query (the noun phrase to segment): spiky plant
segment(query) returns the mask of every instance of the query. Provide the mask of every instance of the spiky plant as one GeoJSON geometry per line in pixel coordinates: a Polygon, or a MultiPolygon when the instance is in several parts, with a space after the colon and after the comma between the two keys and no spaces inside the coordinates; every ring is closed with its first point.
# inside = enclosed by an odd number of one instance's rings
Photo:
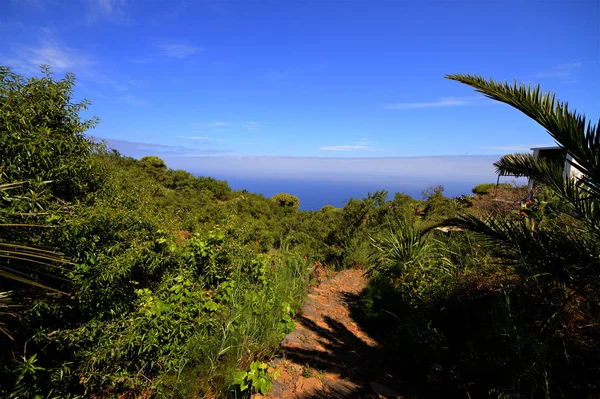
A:
{"type": "Polygon", "coordinates": [[[0,332],[12,339],[12,338],[3,321],[4,317],[14,317],[18,308],[22,307],[32,296],[30,290],[24,290],[23,287],[36,287],[44,292],[65,293],[47,283],[65,279],[61,277],[63,267],[69,263],[61,253],[27,245],[20,244],[3,240],[2,230],[37,227],[50,227],[46,225],[16,222],[12,220],[14,217],[35,216],[36,213],[24,213],[16,211],[7,205],[25,199],[18,195],[11,195],[10,190],[23,187],[24,182],[0,184],[0,332]]]}
{"type": "Polygon", "coordinates": [[[566,215],[563,222],[548,229],[541,228],[531,229],[524,220],[490,218],[484,221],[471,216],[464,216],[447,221],[447,223],[477,232],[507,250],[506,254],[512,254],[521,274],[530,278],[543,278],[562,283],[584,295],[599,288],[600,276],[600,135],[598,126],[569,108],[567,103],[556,100],[554,93],[542,93],[539,85],[533,87],[523,84],[500,83],[477,76],[457,74],[445,77],[469,85],[487,97],[510,105],[539,123],[551,136],[561,148],[571,155],[572,160],[566,160],[585,177],[578,180],[564,175],[562,166],[542,159],[536,159],[530,154],[521,153],[504,156],[494,164],[498,174],[530,178],[549,187],[559,199],[566,215]]]}
{"type": "Polygon", "coordinates": [[[376,237],[370,237],[371,243],[375,250],[375,252],[372,257],[373,262],[371,267],[366,272],[370,274],[378,273],[390,279],[396,284],[401,280],[408,278],[410,279],[413,274],[422,272],[422,268],[427,262],[431,255],[431,245],[426,235],[419,228],[415,226],[414,221],[409,218],[395,220],[390,227],[388,232],[376,237]]]}

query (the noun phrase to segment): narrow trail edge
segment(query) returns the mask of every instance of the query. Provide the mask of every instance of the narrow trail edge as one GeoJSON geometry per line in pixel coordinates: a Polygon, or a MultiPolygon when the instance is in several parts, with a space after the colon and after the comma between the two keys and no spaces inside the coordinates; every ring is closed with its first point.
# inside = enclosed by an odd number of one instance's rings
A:
{"type": "MultiPolygon", "coordinates": [[[[349,398],[404,398],[394,392],[394,378],[380,369],[382,353],[378,343],[360,328],[351,315],[350,306],[369,282],[362,270],[350,269],[340,272],[311,290],[296,323],[296,329],[285,337],[282,343],[282,358],[275,359],[270,366],[279,373],[279,377],[273,383],[273,390],[265,397],[276,399],[349,398]]],[[[262,398],[260,394],[253,398],[262,398]]]]}

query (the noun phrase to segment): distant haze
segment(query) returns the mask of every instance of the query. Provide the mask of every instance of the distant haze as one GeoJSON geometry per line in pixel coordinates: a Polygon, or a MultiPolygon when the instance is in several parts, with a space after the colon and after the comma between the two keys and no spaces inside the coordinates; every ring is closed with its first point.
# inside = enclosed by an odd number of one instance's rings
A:
{"type": "Polygon", "coordinates": [[[320,209],[324,205],[342,206],[351,197],[358,198],[365,197],[370,191],[387,190],[390,194],[401,192],[420,199],[421,190],[432,185],[444,185],[446,189],[445,194],[451,197],[471,193],[471,188],[478,184],[496,181],[493,165],[498,156],[454,156],[432,157],[380,158],[298,158],[276,157],[217,157],[177,158],[164,157],[168,165],[187,170],[194,174],[214,177],[227,180],[234,189],[246,189],[252,192],[257,192],[269,197],[279,192],[287,192],[300,197],[301,209],[310,210],[320,209]]]}
{"type": "Polygon", "coordinates": [[[478,184],[495,182],[497,178],[492,164],[499,159],[499,155],[479,155],[411,157],[349,158],[205,155],[190,152],[186,149],[163,146],[148,147],[112,140],[109,145],[127,155],[137,158],[146,155],[159,155],[171,169],[182,169],[199,176],[207,176],[227,180],[234,190],[244,189],[262,194],[269,197],[280,192],[287,192],[299,196],[302,209],[311,210],[318,209],[326,204],[341,206],[351,197],[361,197],[378,190],[386,190],[391,193],[403,192],[419,199],[422,189],[432,185],[445,185],[445,194],[451,197],[471,193],[471,188],[478,184]]]}

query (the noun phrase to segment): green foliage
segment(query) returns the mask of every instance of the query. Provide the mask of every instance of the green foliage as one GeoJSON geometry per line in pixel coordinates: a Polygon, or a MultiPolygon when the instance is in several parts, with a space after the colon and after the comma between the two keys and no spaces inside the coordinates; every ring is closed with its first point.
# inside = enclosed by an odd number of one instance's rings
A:
{"type": "Polygon", "coordinates": [[[600,195],[600,159],[597,155],[600,151],[600,126],[587,121],[585,116],[568,109],[568,104],[556,100],[554,93],[541,93],[539,85],[533,88],[524,84],[516,84],[500,83],[477,76],[463,75],[450,75],[446,77],[469,85],[490,98],[509,104],[537,122],[551,135],[553,139],[573,157],[572,166],[586,177],[577,181],[567,178],[562,174],[562,165],[540,159],[536,161],[531,154],[518,154],[508,155],[500,159],[495,165],[500,175],[527,176],[552,188],[567,204],[567,212],[588,224],[594,234],[598,235],[600,231],[600,207],[598,199],[600,195]]]}
{"type": "Polygon", "coordinates": [[[167,166],[165,162],[160,158],[156,156],[145,156],[140,159],[140,163],[142,167],[146,168],[153,171],[165,171],[167,170],[167,166]]]}
{"type": "MultiPolygon", "coordinates": [[[[585,117],[569,110],[567,104],[555,100],[554,94],[542,94],[539,87],[503,84],[468,75],[453,75],[447,77],[469,85],[489,97],[515,107],[542,125],[564,150],[573,156],[573,167],[584,174],[582,180],[563,175],[562,165],[533,157],[529,154],[515,154],[502,157],[495,165],[499,175],[525,176],[545,185],[548,190],[524,204],[514,214],[489,216],[484,218],[464,214],[445,223],[472,231],[501,258],[507,274],[515,274],[520,279],[520,288],[512,287],[509,280],[501,289],[503,296],[504,321],[497,326],[513,334],[515,358],[528,368],[512,380],[515,395],[523,395],[525,385],[537,396],[549,397],[558,392],[574,389],[568,396],[584,396],[598,387],[578,381],[576,366],[570,367],[568,372],[560,376],[555,372],[576,357],[584,364],[590,364],[590,359],[581,352],[581,342],[589,338],[578,337],[564,324],[556,321],[577,317],[587,320],[587,326],[598,326],[597,316],[588,309],[599,309],[599,275],[600,265],[599,226],[600,192],[598,188],[600,173],[600,150],[598,126],[587,122],[585,117]],[[555,357],[552,352],[562,345],[564,357],[555,357]],[[534,351],[524,345],[535,346],[534,351]],[[518,301],[526,296],[528,301],[518,301]],[[568,375],[566,381],[561,378],[568,375]]],[[[495,392],[509,392],[506,386],[495,392]]]]}
{"type": "Polygon", "coordinates": [[[396,221],[390,231],[378,237],[371,237],[371,241],[377,252],[375,256],[373,265],[368,269],[371,274],[376,272],[382,276],[390,279],[395,286],[399,283],[415,279],[415,275],[426,272],[426,266],[431,256],[432,247],[427,236],[416,227],[412,219],[402,219],[396,221]]]}
{"type": "Polygon", "coordinates": [[[284,193],[280,193],[275,195],[271,198],[278,206],[282,207],[296,209],[296,211],[299,207],[299,201],[298,197],[295,196],[290,194],[284,193]]]}
{"type": "Polygon", "coordinates": [[[51,181],[51,189],[53,195],[67,201],[72,201],[99,189],[102,185],[102,171],[89,157],[90,153],[101,151],[100,147],[87,138],[84,133],[97,124],[98,119],[82,120],[78,114],[89,106],[89,102],[85,100],[79,103],[71,103],[76,78],[70,73],[62,80],[55,80],[47,66],[41,69],[43,76],[26,79],[12,72],[9,68],[0,67],[0,136],[2,141],[0,147],[0,170],[9,182],[19,182],[35,179],[39,181],[51,181]]]}
{"type": "Polygon", "coordinates": [[[339,209],[331,205],[324,205],[320,210],[320,212],[326,213],[333,212],[334,212],[339,209]]]}
{"type": "Polygon", "coordinates": [[[577,180],[563,174],[561,165],[543,160],[537,160],[526,154],[516,154],[503,157],[495,165],[500,175],[527,176],[547,185],[560,201],[562,210],[569,218],[545,227],[541,219],[546,202],[538,198],[520,211],[522,218],[490,218],[486,220],[470,217],[464,217],[451,223],[477,232],[507,249],[507,257],[512,258],[520,265],[517,269],[524,277],[560,282],[586,296],[598,290],[600,249],[597,244],[600,237],[600,192],[598,188],[600,181],[600,148],[598,126],[586,122],[586,118],[569,110],[567,105],[555,100],[554,94],[541,94],[539,86],[533,89],[522,84],[513,86],[485,80],[476,76],[453,75],[449,77],[474,87],[485,95],[513,106],[540,123],[567,153],[572,154],[574,159],[573,166],[584,174],[585,178],[577,180]]]}
{"type": "MultiPolygon", "coordinates": [[[[70,293],[35,295],[27,286],[5,279],[0,280],[0,306],[9,313],[7,291],[24,296],[22,307],[4,322],[14,341],[6,339],[0,352],[0,396],[12,398],[57,397],[141,397],[170,398],[244,396],[268,391],[272,382],[265,361],[275,353],[285,335],[292,330],[316,264],[337,268],[366,267],[372,280],[360,299],[362,321],[372,322],[373,333],[383,338],[389,360],[399,359],[405,380],[435,388],[431,396],[593,397],[600,388],[590,382],[598,366],[598,260],[600,256],[597,215],[597,131],[582,118],[536,93],[461,77],[493,97],[517,106],[542,123],[575,158],[588,178],[579,182],[564,180],[560,171],[526,156],[505,157],[497,163],[498,172],[530,175],[550,187],[528,203],[486,219],[474,217],[469,206],[487,197],[445,198],[442,185],[424,190],[424,202],[398,192],[390,201],[385,190],[349,200],[342,209],[325,205],[319,212],[300,211],[298,198],[285,193],[269,198],[244,191],[233,192],[227,182],[170,169],[159,157],[129,158],[91,143],[83,134],[95,121],[82,121],[78,114],[86,104],[72,104],[73,76],[56,82],[46,70],[43,78],[24,79],[2,68],[0,160],[4,174],[0,183],[0,268],[11,274],[21,265],[20,277],[70,293]],[[444,219],[460,212],[466,213],[451,222],[462,229],[434,229],[444,219]]],[[[473,189],[483,193],[485,184],[473,189]]]]}
{"type": "MultiPolygon", "coordinates": [[[[458,75],[449,77],[472,86],[486,95],[514,106],[538,121],[569,154],[578,154],[576,161],[585,177],[579,181],[564,178],[562,166],[535,159],[526,153],[506,156],[496,163],[499,175],[530,176],[547,187],[521,206],[508,200],[503,208],[489,207],[487,212],[472,212],[470,206],[487,200],[483,195],[494,185],[479,185],[472,190],[481,196],[470,201],[444,199],[441,186],[425,190],[422,218],[390,229],[388,233],[372,234],[376,261],[369,270],[372,276],[369,286],[361,295],[360,317],[379,338],[390,357],[399,359],[397,374],[415,382],[415,391],[432,392],[431,396],[540,398],[561,397],[594,397],[599,395],[598,372],[600,322],[598,318],[599,300],[598,192],[597,169],[600,150],[597,127],[553,98],[524,86],[500,84],[477,77],[458,75]],[[421,228],[427,228],[427,235],[415,234],[421,228]],[[435,222],[451,226],[437,229],[435,222]]],[[[513,187],[499,187],[505,193],[513,187]]]]}
{"type": "MultiPolygon", "coordinates": [[[[74,264],[59,270],[60,287],[67,286],[70,295],[33,295],[27,290],[18,289],[28,299],[16,315],[6,321],[15,341],[8,342],[0,354],[1,397],[69,397],[142,392],[158,397],[182,397],[226,394],[234,370],[250,363],[253,358],[269,358],[287,332],[294,327],[293,319],[305,295],[312,268],[300,255],[273,250],[274,238],[283,222],[295,225],[294,217],[303,213],[290,213],[262,196],[232,192],[226,182],[169,169],[158,157],[146,157],[139,161],[121,156],[117,151],[100,151],[82,135],[87,125],[76,115],[84,106],[69,104],[73,81],[71,74],[65,81],[54,81],[48,72],[44,78],[25,80],[7,71],[3,78],[2,126],[9,128],[3,146],[2,166],[8,181],[0,190],[1,256],[17,253],[29,263],[39,261],[60,262],[54,251],[34,252],[30,244],[43,244],[48,248],[59,248],[74,264]],[[26,157],[44,146],[39,143],[46,143],[62,150],[56,153],[42,152],[32,160],[26,157]],[[13,129],[25,114],[28,125],[13,129]],[[53,227],[41,229],[34,225],[42,223],[53,227]],[[44,136],[50,123],[54,133],[44,136]],[[9,239],[20,246],[6,247],[9,239]],[[55,195],[74,203],[54,200],[55,195]],[[33,114],[48,115],[36,120],[33,114]]],[[[35,272],[31,281],[48,281],[48,275],[35,272]]],[[[296,246],[298,241],[288,239],[292,227],[280,238],[296,246]]],[[[15,287],[1,280],[0,292],[15,287]]],[[[2,303],[9,305],[7,294],[1,294],[2,303]]]]}
{"type": "Polygon", "coordinates": [[[241,392],[249,391],[250,392],[257,392],[263,395],[265,395],[271,390],[272,386],[271,378],[268,372],[268,364],[256,361],[250,364],[248,371],[237,371],[234,375],[233,385],[237,385],[241,392]]]}
{"type": "Polygon", "coordinates": [[[427,219],[434,220],[438,220],[453,215],[455,211],[452,201],[444,196],[443,193],[445,189],[443,185],[439,185],[437,186],[429,187],[422,191],[422,195],[426,200],[423,213],[427,219]]]}
{"type": "Polygon", "coordinates": [[[478,195],[485,195],[489,193],[489,191],[496,187],[496,184],[492,183],[486,183],[484,184],[480,184],[472,188],[472,193],[478,195]]]}

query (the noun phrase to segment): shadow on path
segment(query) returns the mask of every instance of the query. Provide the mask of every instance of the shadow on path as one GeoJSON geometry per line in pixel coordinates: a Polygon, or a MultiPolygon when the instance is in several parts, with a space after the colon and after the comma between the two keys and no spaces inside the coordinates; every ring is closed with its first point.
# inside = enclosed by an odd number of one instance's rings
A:
{"type": "Polygon", "coordinates": [[[285,338],[282,344],[283,359],[277,362],[277,368],[282,375],[274,384],[270,397],[286,399],[331,398],[425,398],[432,396],[412,390],[411,381],[404,381],[401,373],[393,368],[398,362],[386,353],[385,347],[364,332],[359,321],[352,316],[351,308],[357,301],[360,293],[368,282],[359,270],[345,270],[332,279],[322,284],[312,291],[303,309],[303,313],[296,322],[297,328],[285,338]]]}

